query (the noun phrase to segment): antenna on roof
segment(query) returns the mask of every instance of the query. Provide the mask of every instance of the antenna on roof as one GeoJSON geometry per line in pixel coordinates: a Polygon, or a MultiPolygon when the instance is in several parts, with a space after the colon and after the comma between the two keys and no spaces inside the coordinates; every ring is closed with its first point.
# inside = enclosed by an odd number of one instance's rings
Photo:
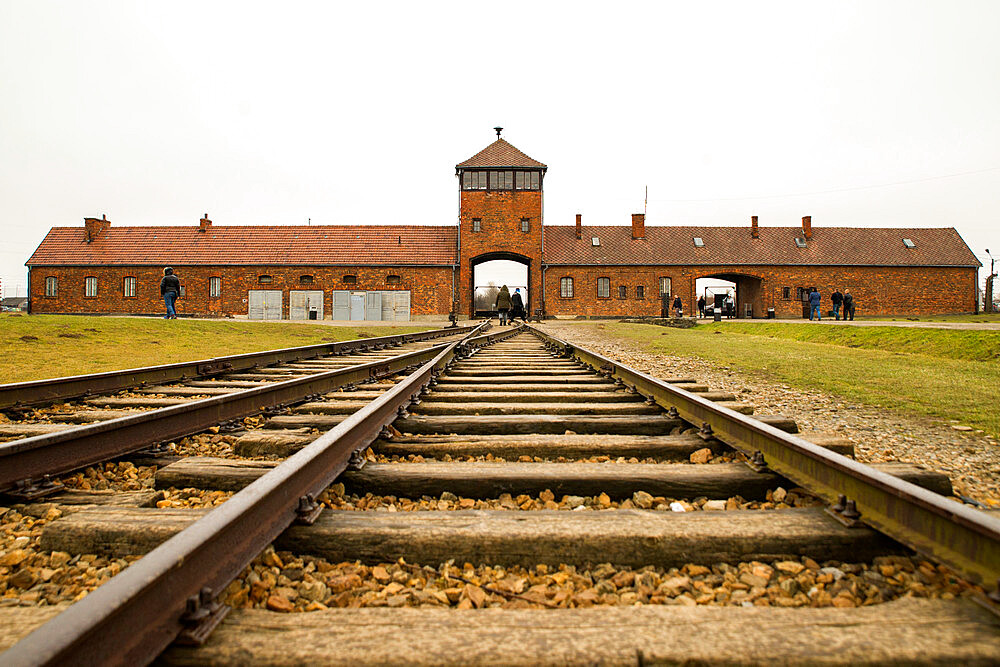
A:
{"type": "Polygon", "coordinates": [[[308,218],[307,219],[307,226],[311,226],[311,217],[310,217],[308,218]]]}
{"type": "Polygon", "coordinates": [[[503,129],[502,127],[498,126],[497,126],[493,128],[496,132],[498,139],[500,138],[501,132],[503,129]]]}
{"type": "Polygon", "coordinates": [[[648,207],[648,185],[645,186],[644,208],[644,216],[646,215],[648,207]]]}

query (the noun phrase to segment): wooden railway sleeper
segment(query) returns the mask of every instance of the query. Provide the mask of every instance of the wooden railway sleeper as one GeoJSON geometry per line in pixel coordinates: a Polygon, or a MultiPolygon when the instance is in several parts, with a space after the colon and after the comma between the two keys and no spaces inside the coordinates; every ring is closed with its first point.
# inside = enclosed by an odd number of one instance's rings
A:
{"type": "Polygon", "coordinates": [[[209,587],[204,587],[196,594],[187,599],[185,611],[179,620],[184,627],[174,641],[178,644],[184,646],[199,646],[203,645],[215,628],[231,612],[231,607],[221,603],[209,587]]]}

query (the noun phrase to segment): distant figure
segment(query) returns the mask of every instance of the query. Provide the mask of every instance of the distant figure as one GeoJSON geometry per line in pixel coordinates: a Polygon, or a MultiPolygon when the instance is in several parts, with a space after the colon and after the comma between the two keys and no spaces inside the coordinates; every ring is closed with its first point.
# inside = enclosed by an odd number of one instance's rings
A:
{"type": "Polygon", "coordinates": [[[180,282],[174,271],[170,266],[163,269],[164,276],[161,280],[160,287],[161,295],[164,300],[166,308],[166,314],[164,319],[176,319],[175,302],[180,292],[180,282]]]}
{"type": "Polygon", "coordinates": [[[843,300],[843,295],[838,291],[840,290],[835,290],[831,296],[831,298],[833,305],[833,312],[836,320],[839,321],[840,319],[840,310],[843,300]]]}
{"type": "Polygon", "coordinates": [[[852,322],[854,319],[855,309],[854,298],[849,289],[846,289],[843,295],[843,317],[845,321],[849,318],[852,322]]]}
{"type": "Polygon", "coordinates": [[[812,321],[815,314],[817,321],[821,321],[821,296],[818,290],[813,288],[809,295],[810,313],[809,319],[812,321]]]}
{"type": "Polygon", "coordinates": [[[679,318],[683,316],[682,300],[679,296],[675,296],[672,307],[675,315],[675,317],[679,318]]]}
{"type": "Polygon", "coordinates": [[[512,304],[510,316],[512,322],[515,318],[520,317],[522,321],[526,321],[525,310],[523,300],[519,288],[515,288],[515,293],[511,297],[511,304],[512,304]]]}
{"type": "Polygon", "coordinates": [[[499,313],[500,322],[500,326],[507,325],[509,313],[512,303],[511,295],[507,286],[503,285],[499,291],[495,305],[499,313]]]}
{"type": "Polygon", "coordinates": [[[735,301],[731,294],[727,294],[724,303],[726,314],[728,319],[734,319],[736,312],[735,301]]]}
{"type": "Polygon", "coordinates": [[[705,316],[706,300],[703,294],[699,299],[697,303],[699,311],[699,318],[704,318],[705,316]]]}

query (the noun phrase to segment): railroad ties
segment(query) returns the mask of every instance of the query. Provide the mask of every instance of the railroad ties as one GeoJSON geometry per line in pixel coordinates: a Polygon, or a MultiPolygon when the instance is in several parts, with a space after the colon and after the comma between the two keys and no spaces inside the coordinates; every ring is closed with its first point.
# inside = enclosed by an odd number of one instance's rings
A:
{"type": "MultiPolygon", "coordinates": [[[[164,664],[340,663],[345,664],[569,664],[671,662],[984,663],[1000,661],[1000,621],[968,600],[897,599],[884,602],[838,570],[812,571],[827,560],[855,564],[907,554],[904,547],[866,526],[848,527],[830,517],[823,505],[773,472],[753,470],[730,449],[609,376],[547,349],[537,337],[524,333],[458,356],[431,381],[318,500],[327,508],[316,519],[283,531],[270,550],[218,598],[236,606],[201,646],[171,646],[158,659],[164,664]],[[801,588],[805,574],[830,598],[840,590],[858,600],[848,608],[787,608],[813,592],[801,588]],[[254,601],[271,609],[316,611],[285,614],[244,607],[254,601]]],[[[64,516],[45,525],[38,548],[44,552],[140,557],[191,525],[208,510],[164,507],[162,492],[179,489],[236,492],[256,483],[277,466],[399,385],[383,380],[313,397],[240,434],[224,457],[193,456],[165,460],[156,472],[156,491],[97,505],[85,495],[51,497],[64,516]]],[[[1,649],[52,616],[52,609],[0,609],[1,649]]],[[[879,470],[944,495],[952,493],[947,477],[905,464],[886,464],[879,470]]],[[[669,382],[744,414],[752,408],[691,378],[669,378],[669,382]]],[[[804,433],[801,437],[842,454],[851,454],[850,443],[832,434],[804,433]]],[[[183,401],[190,383],[171,392],[149,387],[155,397],[183,401]]],[[[229,383],[261,380],[231,377],[196,386],[223,390],[229,383]]],[[[759,418],[793,433],[797,425],[783,417],[759,418]]]]}

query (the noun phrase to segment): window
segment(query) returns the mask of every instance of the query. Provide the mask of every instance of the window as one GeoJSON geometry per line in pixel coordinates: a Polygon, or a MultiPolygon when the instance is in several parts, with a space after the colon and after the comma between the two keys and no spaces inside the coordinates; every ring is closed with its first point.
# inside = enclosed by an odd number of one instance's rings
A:
{"type": "Polygon", "coordinates": [[[915,244],[911,239],[907,238],[903,238],[903,243],[906,248],[911,249],[915,247],[915,244]]]}
{"type": "Polygon", "coordinates": [[[782,299],[785,300],[789,300],[791,295],[791,288],[789,287],[783,287],[782,290],[782,299]]]}
{"type": "Polygon", "coordinates": [[[530,229],[530,218],[521,218],[520,225],[521,232],[528,233],[530,229]]]}
{"type": "Polygon", "coordinates": [[[600,246],[600,242],[599,237],[592,237],[592,246],[596,247],[600,246]]]}
{"type": "Polygon", "coordinates": [[[222,282],[221,277],[210,277],[209,282],[209,296],[213,298],[217,298],[221,296],[222,282]]]}
{"type": "Polygon", "coordinates": [[[386,285],[397,285],[401,284],[401,277],[398,275],[388,275],[386,279],[386,285]]]}
{"type": "Polygon", "coordinates": [[[671,277],[661,277],[659,280],[659,295],[671,295],[671,277]]]}
{"type": "Polygon", "coordinates": [[[800,237],[795,237],[794,241],[797,248],[806,248],[807,244],[805,239],[800,237]]]}
{"type": "Polygon", "coordinates": [[[810,291],[808,288],[798,287],[797,286],[796,299],[805,302],[809,300],[809,295],[810,291]]]}
{"type": "Polygon", "coordinates": [[[342,277],[342,282],[345,284],[357,284],[357,276],[353,274],[347,274],[342,277]]]}
{"type": "Polygon", "coordinates": [[[55,297],[57,294],[57,277],[47,277],[45,281],[45,297],[55,297]]]}
{"type": "Polygon", "coordinates": [[[704,247],[704,242],[702,237],[693,237],[693,242],[695,247],[704,247]]]}
{"type": "Polygon", "coordinates": [[[560,280],[560,296],[563,298],[573,298],[573,277],[562,277],[560,280]]]}
{"type": "Polygon", "coordinates": [[[490,188],[496,190],[509,190],[514,188],[514,171],[494,171],[490,173],[490,188]]]}
{"type": "Polygon", "coordinates": [[[300,276],[298,282],[301,284],[314,284],[314,277],[311,275],[305,274],[300,276]]]}
{"type": "Polygon", "coordinates": [[[618,296],[621,300],[627,298],[627,294],[628,288],[624,285],[620,285],[618,288],[618,296]]]}
{"type": "Polygon", "coordinates": [[[635,289],[636,299],[644,299],[644,286],[636,286],[635,289]]]}
{"type": "Polygon", "coordinates": [[[464,190],[485,190],[487,187],[487,172],[483,171],[467,171],[463,173],[463,182],[462,186],[464,190]]]}
{"type": "Polygon", "coordinates": [[[136,297],[136,293],[137,281],[136,277],[126,276],[123,280],[123,296],[127,298],[136,297]]]}
{"type": "Polygon", "coordinates": [[[186,289],[184,285],[181,285],[179,289],[180,289],[178,297],[180,298],[185,296],[186,294],[186,289]]]}
{"type": "Polygon", "coordinates": [[[597,296],[603,298],[610,298],[610,278],[598,278],[597,283],[597,296]]]}
{"type": "Polygon", "coordinates": [[[472,232],[482,232],[482,222],[481,218],[473,218],[472,223],[472,232]]]}
{"type": "Polygon", "coordinates": [[[85,297],[97,297],[97,277],[85,277],[85,297]]]}
{"type": "Polygon", "coordinates": [[[258,284],[269,284],[273,282],[272,276],[268,275],[260,275],[258,278],[258,284]]]}

